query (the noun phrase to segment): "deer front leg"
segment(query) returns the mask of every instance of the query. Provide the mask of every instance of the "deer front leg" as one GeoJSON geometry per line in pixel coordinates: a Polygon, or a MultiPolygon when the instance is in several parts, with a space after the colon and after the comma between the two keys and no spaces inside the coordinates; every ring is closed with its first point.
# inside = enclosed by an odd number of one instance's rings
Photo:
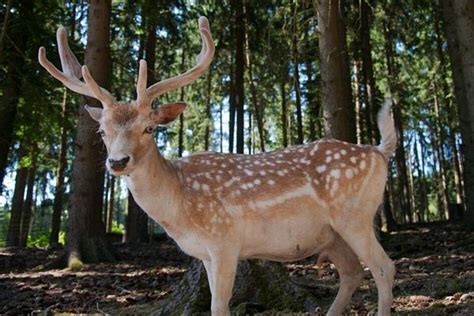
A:
{"type": "Polygon", "coordinates": [[[238,256],[224,251],[221,251],[211,254],[211,260],[210,265],[205,265],[206,269],[210,275],[208,275],[212,296],[211,309],[212,316],[226,316],[230,315],[229,302],[231,298],[238,261],[238,256]]]}

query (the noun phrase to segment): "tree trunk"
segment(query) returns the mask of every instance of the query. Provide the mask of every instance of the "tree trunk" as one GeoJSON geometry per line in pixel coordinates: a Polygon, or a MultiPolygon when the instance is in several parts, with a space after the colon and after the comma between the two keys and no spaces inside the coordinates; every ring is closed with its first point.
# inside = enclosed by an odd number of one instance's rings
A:
{"type": "MultiPolygon", "coordinates": [[[[240,315],[251,315],[268,310],[300,311],[304,309],[309,312],[313,312],[318,305],[317,296],[328,295],[324,289],[309,289],[289,281],[288,275],[281,263],[272,263],[261,260],[247,260],[239,263],[230,306],[233,314],[240,315]]],[[[176,290],[160,309],[153,313],[154,316],[163,315],[195,315],[210,311],[211,297],[205,270],[200,261],[195,260],[176,290]]]]}
{"type": "MultiPolygon", "coordinates": [[[[178,144],[178,157],[182,157],[184,150],[184,113],[179,114],[179,123],[178,144]]],[[[181,68],[184,69],[185,65],[185,51],[184,49],[182,53],[181,68]]],[[[185,91],[183,86],[180,90],[180,100],[184,102],[184,97],[185,91]]]]}
{"type": "Polygon", "coordinates": [[[57,179],[55,190],[55,195],[53,205],[53,211],[51,225],[50,242],[49,240],[50,246],[54,246],[58,245],[59,241],[59,236],[61,221],[61,216],[63,208],[63,199],[65,187],[65,172],[67,163],[66,159],[67,155],[67,96],[68,92],[65,89],[63,96],[61,120],[60,152],[58,160],[57,179]]]}
{"type": "Polygon", "coordinates": [[[450,57],[458,109],[458,115],[460,119],[460,128],[463,141],[464,171],[464,182],[466,198],[466,217],[464,222],[467,229],[474,230],[474,66],[474,2],[466,0],[450,1],[442,0],[443,14],[448,42],[448,50],[450,57]]]}
{"type": "MultiPolygon", "coordinates": [[[[255,83],[253,77],[253,66],[252,61],[250,57],[250,49],[248,37],[248,31],[246,26],[245,31],[245,37],[246,51],[245,49],[246,64],[248,71],[249,83],[249,87],[251,99],[251,102],[253,105],[254,114],[258,132],[259,140],[259,144],[261,152],[265,152],[265,144],[264,127],[263,120],[264,110],[263,105],[258,100],[256,88],[255,83]]],[[[244,12],[246,15],[247,5],[247,1],[244,4],[244,12]]]]}
{"type": "Polygon", "coordinates": [[[280,84],[281,106],[281,113],[282,135],[282,146],[284,147],[288,147],[288,112],[287,108],[286,91],[285,83],[282,78],[280,84]]]}
{"type": "Polygon", "coordinates": [[[367,106],[367,123],[366,121],[368,134],[372,144],[376,144],[379,138],[378,131],[376,127],[376,117],[378,108],[376,104],[376,84],[374,75],[372,55],[372,48],[370,35],[371,19],[371,14],[368,1],[366,0],[359,0],[360,8],[360,31],[361,49],[362,71],[362,82],[364,87],[365,99],[367,106]]]}
{"type": "Polygon", "coordinates": [[[211,128],[212,122],[211,105],[211,101],[212,79],[212,73],[211,68],[208,72],[207,76],[206,95],[206,99],[205,124],[204,145],[204,149],[205,151],[209,151],[211,139],[211,128]]]}
{"type": "Polygon", "coordinates": [[[27,191],[23,206],[21,222],[21,230],[19,246],[22,247],[26,247],[30,229],[32,210],[34,206],[33,203],[33,195],[35,182],[36,170],[36,164],[34,161],[28,170],[27,191]]]}
{"type": "Polygon", "coordinates": [[[10,220],[8,228],[7,239],[6,245],[10,247],[17,247],[20,245],[21,223],[24,199],[25,190],[27,182],[28,172],[28,168],[21,166],[21,162],[26,153],[22,144],[18,151],[18,158],[19,164],[16,172],[14,194],[13,194],[11,210],[10,220]]]}
{"type": "MultiPolygon", "coordinates": [[[[104,173],[103,167],[99,166],[104,160],[101,140],[96,133],[97,127],[82,105],[79,110],[78,124],[75,142],[75,158],[72,173],[72,189],[70,201],[69,227],[67,238],[67,258],[68,266],[73,269],[82,267],[82,262],[94,262],[104,260],[110,260],[114,258],[111,248],[106,239],[104,224],[102,220],[104,173]]],[[[111,0],[91,0],[89,7],[88,36],[85,57],[85,62],[97,83],[104,88],[109,89],[111,68],[109,43],[111,0]]],[[[100,102],[86,97],[88,105],[100,106],[100,102]]]]}
{"type": "Polygon", "coordinates": [[[234,150],[235,127],[236,100],[235,102],[235,83],[234,58],[231,58],[230,74],[229,101],[229,136],[228,140],[229,146],[228,150],[231,154],[234,150]]]}
{"type": "Polygon", "coordinates": [[[115,206],[115,184],[118,179],[114,176],[111,175],[109,178],[110,183],[109,187],[110,193],[108,201],[107,210],[107,214],[106,219],[107,217],[106,223],[106,230],[107,234],[112,232],[113,221],[113,217],[115,206]]]}
{"type": "Polygon", "coordinates": [[[2,78],[2,95],[0,95],[0,194],[2,193],[5,170],[7,166],[11,143],[13,139],[15,118],[17,113],[17,105],[21,91],[22,81],[25,72],[24,65],[26,64],[24,52],[28,46],[31,32],[25,32],[24,25],[24,21],[28,21],[35,18],[34,11],[34,0],[26,0],[22,1],[8,2],[9,5],[15,4],[16,8],[15,15],[12,15],[10,25],[13,25],[7,31],[4,27],[1,32],[6,32],[11,40],[11,45],[8,40],[4,46],[4,51],[0,54],[0,58],[2,62],[7,58],[6,65],[5,79],[2,78]]]}
{"type": "Polygon", "coordinates": [[[129,191],[128,196],[128,212],[126,220],[126,225],[125,229],[124,242],[136,243],[145,242],[149,241],[148,230],[148,217],[146,213],[140,208],[129,191]]]}
{"type": "Polygon", "coordinates": [[[295,93],[295,99],[297,122],[297,144],[303,144],[304,140],[303,125],[302,111],[301,104],[301,95],[299,73],[298,45],[298,37],[299,35],[297,19],[298,9],[298,5],[297,0],[293,0],[291,4],[293,13],[293,25],[292,44],[293,70],[293,82],[295,93]]]}
{"type": "Polygon", "coordinates": [[[339,0],[317,0],[317,11],[320,34],[319,35],[319,47],[321,59],[322,103],[324,110],[326,135],[342,140],[354,143],[356,142],[355,124],[354,111],[352,103],[352,96],[349,72],[348,55],[346,47],[346,34],[341,11],[342,6],[339,0]]]}
{"type": "MultiPolygon", "coordinates": [[[[398,97],[393,97],[393,115],[395,127],[398,132],[398,145],[395,153],[396,159],[397,173],[398,177],[401,203],[401,209],[404,216],[403,221],[412,221],[411,199],[406,162],[406,157],[404,145],[404,133],[402,115],[401,105],[398,101],[398,97]]],[[[398,84],[398,70],[394,59],[395,55],[393,46],[394,42],[391,26],[389,19],[388,24],[384,22],[385,48],[385,52],[388,71],[388,80],[391,93],[396,96],[400,92],[400,88],[398,84]]]]}
{"type": "Polygon", "coordinates": [[[243,8],[243,1],[239,0],[232,0],[231,2],[234,12],[234,20],[235,26],[234,30],[235,44],[235,74],[234,81],[235,97],[236,119],[236,153],[244,153],[244,79],[244,73],[245,61],[244,57],[245,33],[245,22],[243,8]]]}
{"type": "Polygon", "coordinates": [[[157,42],[156,34],[156,30],[158,22],[158,18],[157,17],[152,9],[153,1],[149,0],[145,0],[145,8],[146,12],[142,12],[142,18],[146,18],[147,23],[147,32],[145,44],[145,59],[147,63],[147,86],[154,84],[156,80],[155,75],[156,48],[156,40],[157,42]]]}

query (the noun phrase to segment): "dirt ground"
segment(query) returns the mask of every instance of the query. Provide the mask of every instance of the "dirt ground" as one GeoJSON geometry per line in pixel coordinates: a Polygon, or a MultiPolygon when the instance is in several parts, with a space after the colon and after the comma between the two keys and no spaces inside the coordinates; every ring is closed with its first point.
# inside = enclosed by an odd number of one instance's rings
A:
{"type": "MultiPolygon", "coordinates": [[[[57,313],[118,314],[148,314],[160,305],[160,301],[168,297],[181,279],[191,262],[190,258],[181,253],[171,241],[138,246],[116,245],[117,251],[121,259],[115,263],[87,265],[82,271],[52,270],[42,270],[40,265],[58,256],[58,251],[42,249],[0,249],[0,314],[11,315],[25,314],[46,315],[57,313]]],[[[397,270],[392,311],[394,315],[474,315],[474,233],[466,233],[454,225],[437,224],[407,228],[384,237],[382,244],[396,264],[397,270]]],[[[313,288],[324,294],[321,298],[321,306],[314,311],[313,315],[323,315],[336,295],[338,282],[336,270],[332,264],[326,263],[317,268],[314,257],[300,262],[286,264],[291,281],[307,288],[313,288]]],[[[374,313],[377,297],[376,288],[370,273],[366,270],[366,276],[353,298],[348,315],[365,315],[374,313]]],[[[277,311],[266,311],[263,315],[275,315],[277,311]]],[[[278,315],[287,314],[279,311],[278,315]]]]}

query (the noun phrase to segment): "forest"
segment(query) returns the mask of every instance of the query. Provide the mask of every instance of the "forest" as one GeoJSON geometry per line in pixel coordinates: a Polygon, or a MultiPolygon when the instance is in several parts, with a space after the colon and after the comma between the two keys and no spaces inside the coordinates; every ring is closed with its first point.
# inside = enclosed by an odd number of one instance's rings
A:
{"type": "MultiPolygon", "coordinates": [[[[179,75],[192,68],[202,47],[198,17],[208,17],[216,52],[208,70],[194,82],[164,94],[153,102],[153,108],[182,100],[188,106],[175,122],[155,128],[152,135],[164,159],[181,159],[203,151],[255,155],[309,143],[329,137],[355,144],[376,145],[381,141],[376,117],[383,104],[390,101],[398,140],[396,151],[388,162],[388,178],[383,201],[372,222],[378,238],[396,267],[392,313],[403,315],[473,315],[474,304],[474,0],[227,0],[66,0],[62,1],[4,0],[0,6],[0,315],[74,313],[179,315],[209,312],[211,299],[203,265],[184,254],[162,228],[144,212],[128,189],[124,177],[113,176],[104,165],[108,153],[95,124],[83,105],[102,107],[96,99],[70,91],[54,78],[38,63],[38,49],[44,46],[48,60],[64,71],[55,32],[64,25],[69,45],[81,65],[87,65],[95,81],[121,102],[135,101],[140,59],[148,63],[146,86],[179,75]]],[[[337,292],[338,274],[333,264],[311,258],[284,264],[252,260],[239,265],[231,308],[236,315],[287,313],[325,314],[337,292]]],[[[371,314],[377,307],[377,287],[367,271],[346,312],[359,315],[371,314]]]]}

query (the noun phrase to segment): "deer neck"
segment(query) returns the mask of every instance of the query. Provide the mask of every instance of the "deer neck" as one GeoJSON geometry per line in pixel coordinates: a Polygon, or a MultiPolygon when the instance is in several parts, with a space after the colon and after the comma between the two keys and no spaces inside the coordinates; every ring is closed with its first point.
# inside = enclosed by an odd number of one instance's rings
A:
{"type": "Polygon", "coordinates": [[[173,237],[179,233],[180,211],[181,200],[180,196],[181,188],[177,171],[171,163],[160,155],[155,144],[149,147],[149,148],[137,167],[126,177],[127,186],[139,206],[151,217],[156,221],[173,237]]]}

